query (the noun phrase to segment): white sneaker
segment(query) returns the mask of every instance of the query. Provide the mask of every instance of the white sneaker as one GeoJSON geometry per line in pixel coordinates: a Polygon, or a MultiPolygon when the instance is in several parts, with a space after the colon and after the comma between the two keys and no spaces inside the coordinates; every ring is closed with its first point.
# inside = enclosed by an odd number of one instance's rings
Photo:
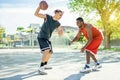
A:
{"type": "Polygon", "coordinates": [[[83,73],[87,73],[91,72],[91,70],[90,66],[86,65],[85,65],[84,69],[79,72],[83,73]]]}
{"type": "Polygon", "coordinates": [[[52,69],[53,68],[47,65],[45,65],[44,68],[46,70],[52,69]]]}
{"type": "Polygon", "coordinates": [[[97,63],[93,68],[93,70],[96,70],[103,67],[102,66],[100,63],[97,63]]]}
{"type": "Polygon", "coordinates": [[[42,68],[41,66],[38,70],[39,74],[42,75],[47,75],[47,73],[45,71],[44,65],[42,68]]]}

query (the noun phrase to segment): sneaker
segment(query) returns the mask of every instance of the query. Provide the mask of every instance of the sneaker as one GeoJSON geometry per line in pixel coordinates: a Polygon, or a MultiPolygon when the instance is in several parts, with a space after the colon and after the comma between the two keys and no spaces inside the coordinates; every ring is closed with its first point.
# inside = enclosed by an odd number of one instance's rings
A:
{"type": "Polygon", "coordinates": [[[47,65],[45,65],[44,68],[46,70],[52,69],[53,68],[47,65]]]}
{"type": "Polygon", "coordinates": [[[102,67],[103,66],[99,63],[95,63],[97,64],[93,67],[93,70],[96,70],[102,67]]]}
{"type": "Polygon", "coordinates": [[[91,72],[91,70],[90,66],[86,65],[85,65],[84,69],[79,72],[83,73],[87,73],[91,72]]]}
{"type": "Polygon", "coordinates": [[[39,74],[42,75],[47,75],[47,73],[45,71],[44,65],[42,68],[41,66],[38,70],[39,74]]]}

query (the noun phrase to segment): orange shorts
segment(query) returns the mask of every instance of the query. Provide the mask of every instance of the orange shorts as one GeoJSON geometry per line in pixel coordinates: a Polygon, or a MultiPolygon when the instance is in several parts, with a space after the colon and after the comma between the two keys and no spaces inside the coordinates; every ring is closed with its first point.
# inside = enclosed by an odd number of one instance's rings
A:
{"type": "Polygon", "coordinates": [[[101,43],[102,43],[102,39],[98,38],[94,39],[93,39],[91,43],[86,47],[86,51],[88,51],[92,53],[93,54],[97,54],[98,49],[101,43]]]}

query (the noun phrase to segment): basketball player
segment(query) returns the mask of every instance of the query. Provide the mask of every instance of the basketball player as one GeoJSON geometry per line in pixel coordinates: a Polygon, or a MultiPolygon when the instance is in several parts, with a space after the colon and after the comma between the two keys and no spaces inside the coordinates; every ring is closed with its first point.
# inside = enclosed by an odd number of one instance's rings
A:
{"type": "Polygon", "coordinates": [[[101,32],[92,25],[88,23],[84,23],[84,22],[83,18],[80,17],[76,19],[77,23],[76,23],[79,29],[78,33],[74,39],[69,43],[71,45],[74,41],[78,41],[82,33],[83,33],[83,34],[86,38],[88,40],[86,44],[85,43],[84,47],[81,48],[81,52],[87,51],[86,52],[86,63],[84,69],[80,72],[86,72],[87,70],[87,72],[91,71],[90,64],[90,57],[94,60],[95,64],[95,69],[98,68],[102,67],[101,66],[101,65],[98,61],[95,56],[96,53],[97,55],[98,48],[100,45],[103,39],[101,32]]]}
{"type": "Polygon", "coordinates": [[[63,11],[62,11],[58,9],[54,11],[54,16],[52,16],[48,14],[44,14],[40,13],[41,9],[42,11],[41,6],[38,6],[38,7],[35,12],[34,14],[36,14],[34,15],[40,18],[44,19],[44,22],[39,33],[37,38],[39,43],[39,45],[43,55],[42,56],[41,64],[40,65],[39,69],[38,69],[41,75],[46,75],[47,73],[46,74],[45,69],[51,69],[51,67],[47,67],[47,64],[51,56],[52,52],[52,47],[50,39],[53,31],[56,29],[56,31],[57,31],[59,36],[62,36],[63,32],[62,28],[61,27],[59,21],[58,23],[59,18],[60,20],[63,14],[63,11]]]}

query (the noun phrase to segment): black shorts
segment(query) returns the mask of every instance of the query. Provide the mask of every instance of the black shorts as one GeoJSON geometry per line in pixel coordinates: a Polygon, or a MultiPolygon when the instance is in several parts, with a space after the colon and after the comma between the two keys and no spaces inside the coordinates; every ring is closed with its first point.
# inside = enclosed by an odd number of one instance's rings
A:
{"type": "Polygon", "coordinates": [[[48,49],[50,49],[51,54],[53,52],[51,42],[47,39],[43,38],[39,38],[38,36],[37,40],[38,38],[38,41],[40,48],[42,52],[48,49]]]}

